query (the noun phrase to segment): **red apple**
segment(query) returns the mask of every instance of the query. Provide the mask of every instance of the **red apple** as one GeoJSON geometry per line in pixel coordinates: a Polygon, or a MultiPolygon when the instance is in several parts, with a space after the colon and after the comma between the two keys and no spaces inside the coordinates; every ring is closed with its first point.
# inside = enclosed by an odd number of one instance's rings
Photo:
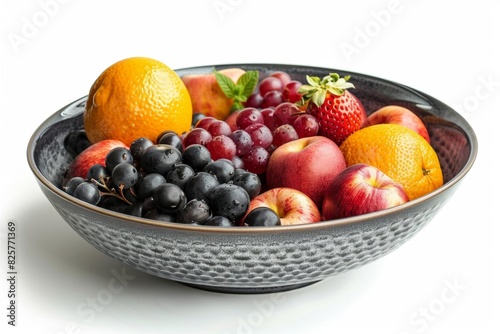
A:
{"type": "Polygon", "coordinates": [[[316,205],[320,208],[325,193],[329,184],[340,171],[346,168],[345,158],[337,145],[331,140],[322,136],[314,136],[297,139],[284,144],[276,148],[270,157],[267,168],[266,175],[267,184],[269,188],[283,187],[294,188],[304,193],[313,200],[316,205]]]}
{"type": "MultiPolygon", "coordinates": [[[[223,120],[229,115],[233,101],[234,100],[228,98],[221,89],[213,73],[209,73],[207,74],[191,74],[185,75],[181,78],[189,92],[192,103],[193,112],[197,112],[223,120]]],[[[234,82],[236,83],[240,76],[246,72],[242,69],[238,68],[229,68],[217,71],[227,76],[234,82]]]]}
{"type": "Polygon", "coordinates": [[[314,223],[321,220],[321,215],[318,208],[312,200],[305,194],[295,189],[282,187],[270,189],[253,198],[250,202],[247,214],[257,207],[267,207],[273,210],[279,217],[282,225],[290,225],[314,223]]]}
{"type": "Polygon", "coordinates": [[[330,184],[324,198],[322,206],[322,220],[328,220],[349,217],[377,211],[393,207],[408,202],[409,199],[402,186],[377,168],[366,164],[356,164],[348,167],[338,174],[330,184]]]}
{"type": "Polygon", "coordinates": [[[121,141],[112,139],[107,139],[95,143],[90,146],[79,154],[70,164],[65,174],[62,186],[64,186],[67,182],[70,179],[77,176],[81,177],[86,178],[87,174],[89,168],[95,164],[100,164],[105,165],[105,158],[108,152],[112,149],[116,147],[124,147],[128,149],[128,146],[121,141]]]}
{"type": "Polygon", "coordinates": [[[430,143],[430,139],[427,128],[420,118],[410,110],[404,107],[393,105],[388,105],[377,110],[368,116],[365,121],[362,125],[362,128],[372,125],[385,123],[402,125],[415,131],[421,135],[426,141],[430,143]]]}

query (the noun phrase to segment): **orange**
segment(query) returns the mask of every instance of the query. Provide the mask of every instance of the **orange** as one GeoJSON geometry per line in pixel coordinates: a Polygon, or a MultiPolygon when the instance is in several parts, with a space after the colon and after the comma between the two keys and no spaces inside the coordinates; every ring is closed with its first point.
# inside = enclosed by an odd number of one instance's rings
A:
{"type": "Polygon", "coordinates": [[[191,128],[192,112],[191,99],[187,89],[178,75],[164,63],[154,59],[143,57],[135,57],[121,60],[113,64],[103,71],[93,84],[90,90],[84,113],[84,128],[90,142],[94,143],[106,139],[113,139],[121,141],[128,145],[134,140],[140,137],[145,137],[155,142],[157,136],[163,131],[171,130],[180,135],[191,128]]]}
{"type": "Polygon", "coordinates": [[[347,166],[359,163],[365,163],[376,167],[402,185],[410,200],[420,197],[440,187],[443,183],[443,177],[438,156],[430,144],[416,132],[398,124],[378,124],[361,129],[353,133],[341,144],[340,148],[344,155],[347,166]]]}

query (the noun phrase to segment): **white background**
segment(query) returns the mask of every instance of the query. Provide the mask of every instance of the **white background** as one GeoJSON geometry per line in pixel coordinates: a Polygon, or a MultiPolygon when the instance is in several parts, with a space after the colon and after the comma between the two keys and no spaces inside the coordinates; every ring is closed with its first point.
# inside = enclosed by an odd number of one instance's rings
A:
{"type": "Polygon", "coordinates": [[[498,134],[500,95],[499,2],[482,0],[453,2],[424,0],[329,1],[211,0],[184,1],[2,0],[0,44],[2,60],[1,87],[1,247],[2,270],[0,290],[0,320],[1,332],[66,333],[371,333],[398,334],[435,333],[499,333],[499,222],[495,210],[498,206],[498,134]],[[271,62],[333,67],[379,76],[419,89],[458,109],[476,131],[481,146],[477,161],[456,194],[425,229],[396,251],[371,264],[302,289],[274,295],[234,295],[205,292],[135,271],[101,253],[85,242],[62,220],[44,197],[28,167],[26,149],[29,138],[38,125],[59,108],[86,94],[96,77],[113,62],[131,56],[146,56],[159,59],[174,69],[191,66],[244,62],[271,62]],[[18,281],[17,320],[15,329],[7,325],[6,236],[8,220],[17,223],[18,281]],[[124,272],[129,278],[110,292],[115,272],[124,272]]]}

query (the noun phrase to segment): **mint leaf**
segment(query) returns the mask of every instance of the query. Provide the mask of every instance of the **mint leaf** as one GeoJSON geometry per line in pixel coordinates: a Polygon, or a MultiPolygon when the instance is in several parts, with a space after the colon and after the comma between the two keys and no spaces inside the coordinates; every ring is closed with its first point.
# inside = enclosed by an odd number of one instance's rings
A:
{"type": "Polygon", "coordinates": [[[253,92],[258,82],[259,75],[258,71],[253,70],[255,71],[248,71],[241,76],[240,77],[237,82],[237,86],[241,86],[242,88],[241,94],[245,97],[245,101],[253,92]]]}
{"type": "Polygon", "coordinates": [[[219,72],[214,69],[213,72],[220,87],[223,92],[228,98],[233,99],[236,95],[236,89],[235,84],[232,80],[232,79],[225,75],[219,72]]]}
{"type": "Polygon", "coordinates": [[[213,72],[216,78],[218,84],[221,89],[227,98],[234,100],[233,104],[231,108],[232,111],[242,109],[244,108],[243,102],[246,102],[248,98],[253,92],[258,83],[259,75],[258,71],[247,71],[242,75],[238,79],[236,84],[227,76],[219,72],[214,69],[213,72]]]}
{"type": "Polygon", "coordinates": [[[239,102],[241,101],[235,101],[232,106],[231,108],[231,112],[233,111],[240,110],[244,108],[244,105],[241,103],[246,101],[239,102]]]}

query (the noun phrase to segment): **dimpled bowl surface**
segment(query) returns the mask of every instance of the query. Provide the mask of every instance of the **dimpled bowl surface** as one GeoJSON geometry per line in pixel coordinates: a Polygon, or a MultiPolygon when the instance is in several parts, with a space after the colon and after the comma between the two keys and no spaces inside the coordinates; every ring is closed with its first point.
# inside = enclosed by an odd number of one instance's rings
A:
{"type": "Polygon", "coordinates": [[[477,139],[470,125],[454,110],[429,95],[391,81],[336,69],[276,64],[228,64],[189,68],[176,70],[180,76],[190,73],[208,73],[214,68],[240,67],[247,70],[258,70],[261,78],[276,70],[286,71],[295,79],[305,82],[305,75],[323,76],[333,72],[351,76],[351,82],[357,87],[353,91],[361,100],[369,113],[385,105],[396,104],[412,109],[425,123],[432,139],[432,144],[439,156],[446,183],[434,192],[398,207],[360,216],[305,225],[273,227],[226,228],[165,223],[124,215],[84,203],[64,193],[60,188],[63,174],[71,159],[63,146],[63,140],[68,132],[82,127],[82,118],[86,97],[77,100],[53,114],[34,132],[27,148],[28,161],[42,191],[64,220],[85,240],[104,253],[140,271],[200,288],[228,293],[259,293],[289,290],[304,286],[369,263],[396,249],[425,226],[458,188],[460,182],[473,165],[477,152],[477,139]]]}

